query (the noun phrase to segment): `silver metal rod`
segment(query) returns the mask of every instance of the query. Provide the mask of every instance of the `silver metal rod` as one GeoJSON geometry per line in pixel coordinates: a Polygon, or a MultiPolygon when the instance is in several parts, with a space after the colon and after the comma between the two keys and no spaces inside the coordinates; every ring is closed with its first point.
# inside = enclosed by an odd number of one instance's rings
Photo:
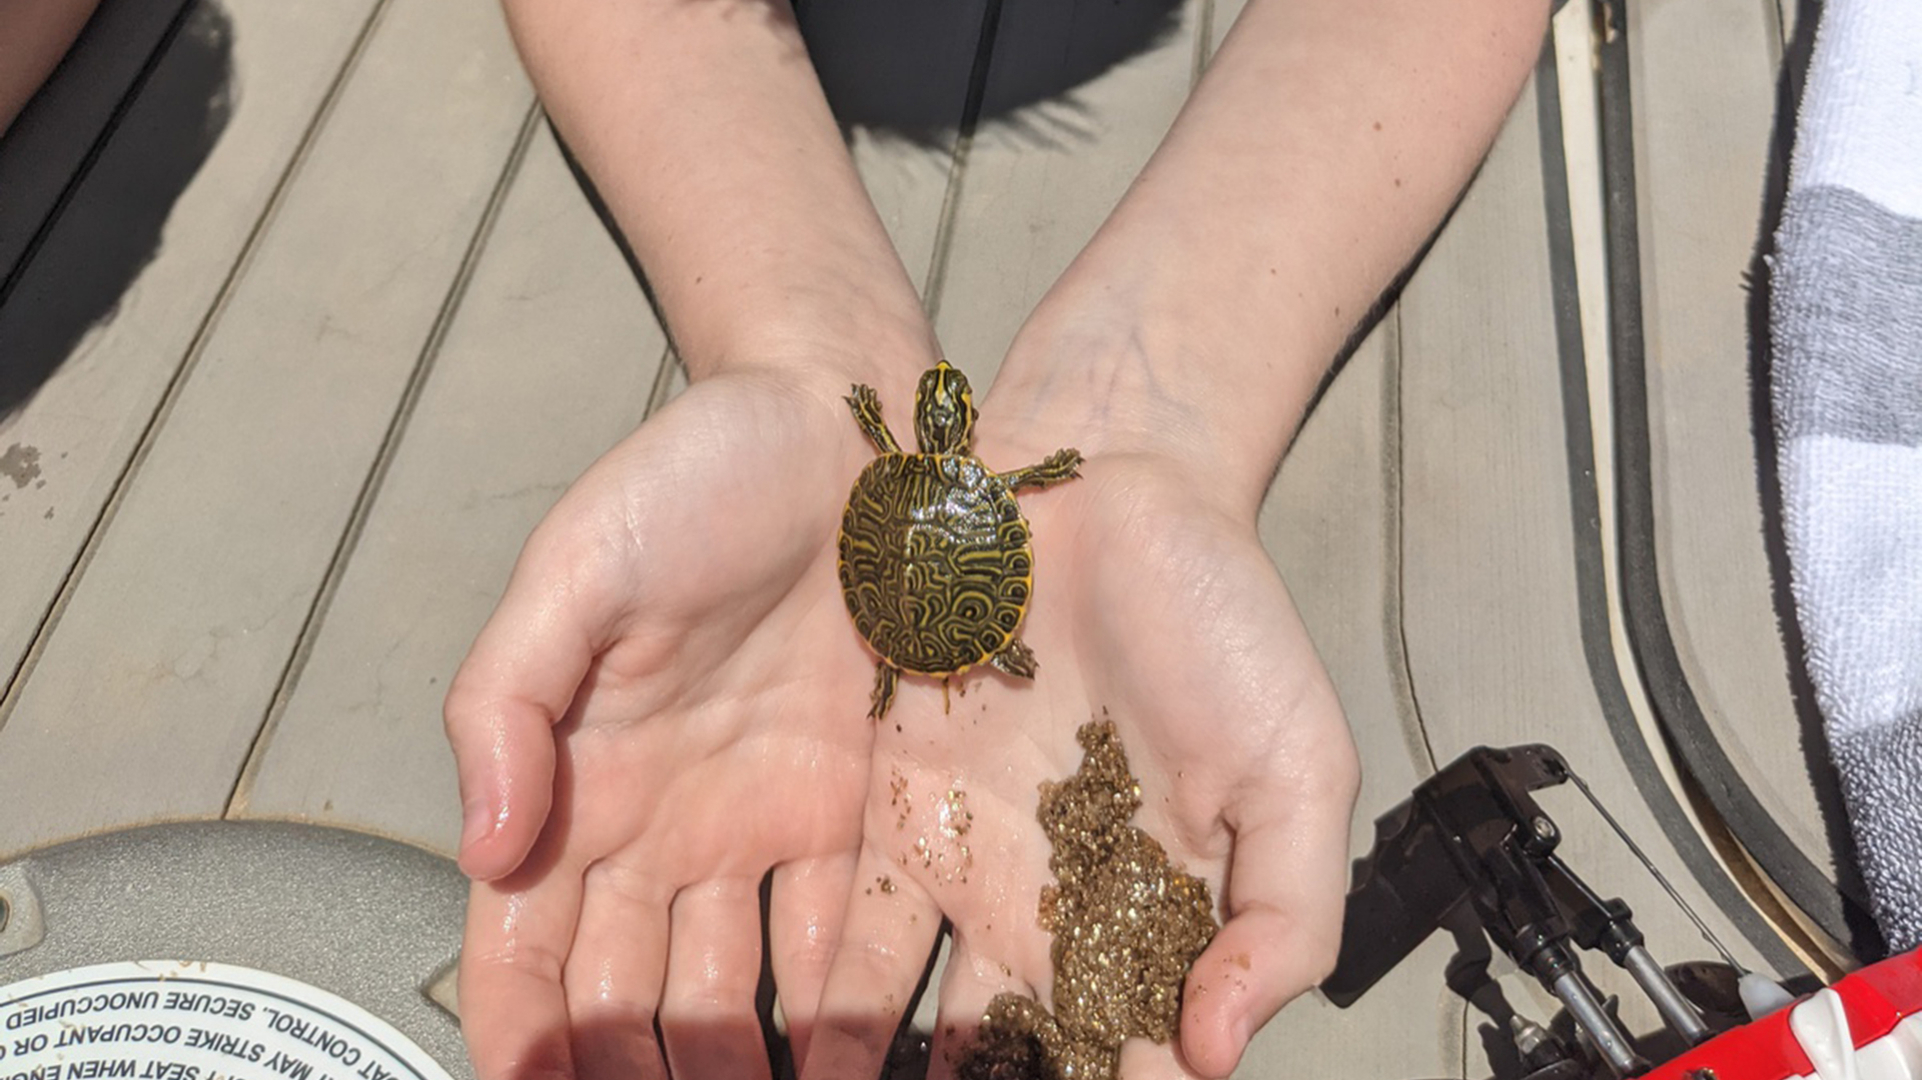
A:
{"type": "Polygon", "coordinates": [[[1693,924],[1705,940],[1720,954],[1724,961],[1741,973],[1747,970],[1720,941],[1706,923],[1687,903],[1666,877],[1629,835],[1578,774],[1569,768],[1567,776],[1639,862],[1653,877],[1670,898],[1693,924]]]}
{"type": "Polygon", "coordinates": [[[1619,1076],[1631,1076],[1646,1068],[1647,1064],[1636,1051],[1625,1034],[1597,1001],[1577,971],[1569,971],[1558,977],[1551,988],[1578,1025],[1588,1036],[1619,1076]]]}
{"type": "Polygon", "coordinates": [[[1692,1046],[1703,1042],[1712,1034],[1691,1002],[1684,997],[1644,947],[1637,945],[1628,951],[1622,964],[1649,997],[1668,1026],[1692,1046]]]}

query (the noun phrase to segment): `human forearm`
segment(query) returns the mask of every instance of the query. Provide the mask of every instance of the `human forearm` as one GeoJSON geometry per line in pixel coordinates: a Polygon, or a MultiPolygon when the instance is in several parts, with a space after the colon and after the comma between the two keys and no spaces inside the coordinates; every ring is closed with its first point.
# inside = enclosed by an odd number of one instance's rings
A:
{"type": "Polygon", "coordinates": [[[1252,0],[1161,147],[1122,202],[1026,324],[995,387],[997,409],[1011,424],[1064,423],[1086,451],[1150,450],[1179,457],[1192,472],[1209,476],[1235,510],[1251,512],[1333,354],[1376,298],[1434,228],[1479,162],[1539,51],[1548,6],[1538,0],[1496,0],[1447,6],[1413,0],[1252,0]]]}
{"type": "Polygon", "coordinates": [[[549,113],[594,181],[646,271],[683,359],[695,378],[742,366],[835,365],[872,376],[874,365],[899,366],[911,375],[934,351],[917,296],[850,161],[786,3],[764,0],[505,0],[515,38],[549,113]]]}
{"type": "Polygon", "coordinates": [[[56,66],[97,6],[97,0],[14,0],[10,3],[0,3],[0,134],[4,134],[23,107],[56,66]]]}

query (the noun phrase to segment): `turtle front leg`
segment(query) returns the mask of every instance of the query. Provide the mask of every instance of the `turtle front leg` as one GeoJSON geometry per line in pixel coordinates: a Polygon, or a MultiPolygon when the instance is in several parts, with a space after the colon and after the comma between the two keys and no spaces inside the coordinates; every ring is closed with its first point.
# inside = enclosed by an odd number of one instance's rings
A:
{"type": "Polygon", "coordinates": [[[882,454],[900,454],[901,448],[887,427],[882,415],[877,393],[871,387],[861,384],[855,384],[850,395],[845,398],[851,408],[857,423],[882,454]]]}
{"type": "Polygon", "coordinates": [[[871,696],[871,706],[868,716],[875,721],[881,720],[891,705],[897,686],[898,673],[895,668],[885,663],[879,663],[877,667],[877,677],[871,696]]]}
{"type": "Polygon", "coordinates": [[[1044,488],[1079,477],[1078,469],[1084,460],[1079,452],[1071,447],[1055,452],[1038,465],[1021,468],[1000,474],[1012,490],[1017,491],[1027,488],[1044,488]]]}
{"type": "Polygon", "coordinates": [[[1011,676],[1032,680],[1035,676],[1038,665],[1035,655],[1032,650],[1016,637],[1000,651],[990,657],[989,661],[994,667],[1011,676]]]}

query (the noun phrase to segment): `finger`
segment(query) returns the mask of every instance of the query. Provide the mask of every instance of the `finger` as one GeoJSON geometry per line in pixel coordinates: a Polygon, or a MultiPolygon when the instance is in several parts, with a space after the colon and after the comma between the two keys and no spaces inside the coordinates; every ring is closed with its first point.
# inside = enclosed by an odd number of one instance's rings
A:
{"type": "Polygon", "coordinates": [[[463,810],[459,863],[464,872],[478,880],[493,880],[511,872],[525,857],[538,836],[551,806],[555,761],[553,726],[567,711],[589,667],[609,615],[582,598],[597,591],[574,589],[562,561],[531,540],[499,605],[481,631],[450,686],[443,710],[445,729],[455,757],[463,810]]]}
{"type": "Polygon", "coordinates": [[[1143,1039],[1128,1039],[1120,1050],[1118,1076],[1132,1080],[1195,1080],[1196,1073],[1184,1066],[1174,1046],[1170,1044],[1159,1044],[1143,1039]]]}
{"type": "MultiPolygon", "coordinates": [[[[984,1047],[977,1041],[980,1025],[989,1011],[995,1011],[1004,1023],[1024,1011],[1039,1019],[1037,988],[1017,978],[1006,964],[956,945],[942,969],[940,1015],[931,1056],[928,1080],[948,1080],[967,1071],[969,1060],[984,1047]],[[995,1004],[1002,994],[1012,994],[1024,1001],[995,1004]]],[[[1118,1075],[1134,1080],[1192,1080],[1193,1074],[1182,1067],[1170,1045],[1132,1037],[1121,1046],[1118,1075]]],[[[1078,1052],[1093,1057],[1080,1062],[1091,1075],[1107,1075],[1097,1044],[1082,1043],[1078,1052]]],[[[1004,1045],[998,1051],[1005,1055],[1010,1049],[1004,1045]]],[[[981,1071],[979,1064],[971,1072],[978,1075],[981,1071]]]]}
{"type": "Polygon", "coordinates": [[[929,1080],[948,1080],[977,1045],[977,1037],[984,1018],[998,995],[1010,994],[1035,1004],[1018,1004],[1014,1008],[1040,1010],[1038,988],[1018,978],[1012,967],[1000,957],[984,955],[962,934],[955,935],[940,975],[938,1013],[931,1053],[929,1080]]]}
{"type": "Polygon", "coordinates": [[[573,1076],[567,1004],[561,975],[580,909],[580,876],[559,867],[522,889],[506,888],[502,883],[476,882],[471,888],[459,976],[462,1027],[479,1080],[565,1080],[573,1076]]]}
{"type": "Polygon", "coordinates": [[[1228,919],[1192,967],[1185,985],[1180,1051],[1188,1066],[1205,1077],[1225,1077],[1233,1071],[1253,1034],[1287,1002],[1317,984],[1333,968],[1338,948],[1345,883],[1349,816],[1354,795],[1353,767],[1323,767],[1320,780],[1293,779],[1286,798],[1267,793],[1260,814],[1239,814],[1228,882],[1228,919]]]}
{"type": "Polygon", "coordinates": [[[761,968],[761,914],[758,879],[726,878],[686,887],[672,900],[667,976],[659,1014],[670,1070],[677,1080],[751,1080],[771,1075],[755,999],[761,968]]]}
{"type": "Polygon", "coordinates": [[[815,1026],[800,1073],[804,1079],[878,1075],[900,1022],[925,971],[940,927],[940,911],[926,892],[872,848],[864,847],[855,874],[841,937],[823,988],[815,1026]]]}
{"type": "Polygon", "coordinates": [[[577,1071],[582,1080],[665,1080],[666,1068],[654,1025],[663,992],[669,949],[669,904],[672,890],[616,864],[604,862],[590,869],[584,883],[580,918],[565,969],[564,985],[573,1028],[571,1043],[577,1071]]]}
{"type": "Polygon", "coordinates": [[[832,958],[840,941],[857,859],[852,853],[803,861],[778,868],[773,875],[768,929],[770,962],[794,1061],[805,1060],[832,958]]]}

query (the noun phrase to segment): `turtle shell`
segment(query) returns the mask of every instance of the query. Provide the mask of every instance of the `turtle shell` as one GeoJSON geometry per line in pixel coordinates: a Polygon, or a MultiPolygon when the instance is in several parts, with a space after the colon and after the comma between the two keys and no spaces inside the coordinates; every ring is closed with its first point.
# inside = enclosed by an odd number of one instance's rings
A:
{"type": "Polygon", "coordinates": [[[1030,596],[1033,562],[1029,528],[1007,484],[970,454],[891,454],[874,458],[856,481],[845,510],[839,541],[839,573],[845,601],[858,631],[885,663],[915,674],[956,674],[1002,650],[1018,631],[1030,596]]]}

